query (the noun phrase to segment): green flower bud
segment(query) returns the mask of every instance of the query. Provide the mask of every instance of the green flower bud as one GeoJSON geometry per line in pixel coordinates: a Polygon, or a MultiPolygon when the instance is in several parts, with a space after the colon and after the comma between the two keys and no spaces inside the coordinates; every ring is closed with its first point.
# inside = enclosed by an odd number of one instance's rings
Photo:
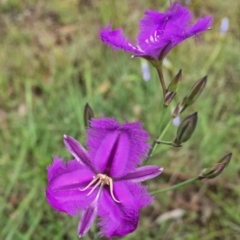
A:
{"type": "Polygon", "coordinates": [[[185,110],[186,106],[185,105],[186,97],[179,103],[178,103],[173,112],[172,115],[173,118],[177,117],[177,116],[185,110]]]}
{"type": "Polygon", "coordinates": [[[171,102],[174,98],[176,94],[176,92],[167,92],[165,95],[164,102],[164,106],[167,107],[171,102]]]}
{"type": "Polygon", "coordinates": [[[171,92],[177,92],[178,88],[182,78],[182,71],[181,68],[175,77],[171,82],[168,87],[168,91],[171,92]]]}
{"type": "Polygon", "coordinates": [[[178,128],[176,137],[174,141],[174,144],[179,145],[181,145],[181,143],[188,141],[191,137],[195,129],[197,124],[198,116],[197,112],[195,112],[184,119],[181,123],[178,128]]]}
{"type": "Polygon", "coordinates": [[[198,80],[192,87],[188,93],[186,97],[184,97],[182,101],[177,105],[173,112],[172,117],[174,118],[181,113],[189,106],[194,103],[194,102],[198,97],[203,90],[206,84],[207,80],[207,76],[206,76],[203,78],[198,80]]]}
{"type": "Polygon", "coordinates": [[[230,161],[232,156],[232,153],[229,153],[229,154],[223,157],[217,164],[210,168],[207,168],[203,169],[202,173],[199,175],[199,179],[211,179],[216,177],[221,174],[224,169],[226,168],[230,161]]]}
{"type": "Polygon", "coordinates": [[[84,108],[84,121],[85,127],[88,127],[89,125],[89,121],[92,120],[90,119],[94,117],[94,114],[92,109],[89,105],[87,102],[84,108]]]}
{"type": "Polygon", "coordinates": [[[192,87],[188,93],[186,97],[185,105],[185,109],[188,105],[189,106],[194,103],[194,102],[198,97],[203,90],[207,82],[207,76],[203,77],[203,78],[198,80],[192,87]]]}

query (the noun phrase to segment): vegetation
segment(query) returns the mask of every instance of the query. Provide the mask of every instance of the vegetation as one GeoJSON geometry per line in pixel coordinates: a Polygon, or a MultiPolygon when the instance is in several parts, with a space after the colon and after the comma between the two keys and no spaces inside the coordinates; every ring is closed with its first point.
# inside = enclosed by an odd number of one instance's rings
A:
{"type": "MultiPolygon", "coordinates": [[[[0,216],[1,239],[32,239],[36,240],[49,239],[78,239],[77,228],[78,219],[53,211],[45,200],[46,176],[46,166],[51,163],[52,156],[56,155],[71,159],[62,142],[63,133],[70,135],[84,143],[85,139],[85,130],[83,118],[84,105],[88,102],[93,109],[96,117],[114,117],[120,121],[142,121],[152,137],[156,136],[161,113],[162,93],[157,75],[152,67],[150,81],[144,81],[141,72],[141,59],[131,59],[129,54],[122,52],[115,52],[101,43],[98,34],[100,28],[111,21],[114,27],[122,27],[134,40],[137,30],[137,24],[145,9],[165,10],[169,5],[169,1],[163,0],[127,0],[117,1],[77,0],[61,1],[27,0],[23,1],[9,0],[0,3],[0,148],[0,216]]],[[[157,195],[155,204],[143,210],[138,229],[125,239],[196,240],[230,240],[239,239],[240,229],[240,187],[239,135],[240,111],[240,63],[239,59],[240,39],[240,2],[234,1],[210,0],[206,2],[196,0],[186,1],[196,17],[204,15],[214,15],[213,29],[201,35],[200,39],[189,39],[174,49],[168,56],[169,63],[164,69],[165,78],[169,81],[181,68],[183,72],[183,80],[175,103],[171,104],[172,108],[182,99],[194,82],[207,74],[208,82],[204,91],[197,101],[184,112],[183,117],[198,111],[198,125],[190,141],[181,148],[173,148],[169,146],[158,146],[150,162],[164,167],[166,171],[154,181],[148,181],[150,190],[155,190],[170,186],[198,175],[202,169],[213,165],[223,156],[229,152],[233,152],[233,158],[227,169],[216,179],[199,182],[182,189],[157,195]],[[230,21],[230,29],[224,37],[218,32],[223,17],[228,17],[230,21]],[[180,210],[172,216],[170,210],[180,210]],[[167,213],[168,219],[163,217],[167,213]]],[[[163,140],[173,140],[177,128],[172,125],[163,140]]]]}

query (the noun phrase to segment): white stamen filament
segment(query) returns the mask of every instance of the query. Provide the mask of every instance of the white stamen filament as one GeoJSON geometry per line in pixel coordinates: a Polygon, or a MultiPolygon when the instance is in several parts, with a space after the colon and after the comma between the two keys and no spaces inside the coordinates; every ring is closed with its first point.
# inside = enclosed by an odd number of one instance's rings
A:
{"type": "Polygon", "coordinates": [[[115,202],[121,203],[119,202],[121,201],[118,201],[115,197],[113,193],[113,182],[111,178],[109,180],[110,192],[111,196],[115,202]]]}
{"type": "Polygon", "coordinates": [[[82,189],[78,189],[81,191],[85,191],[86,190],[98,180],[100,178],[97,178],[94,176],[92,181],[84,188],[82,189]]]}
{"type": "Polygon", "coordinates": [[[137,45],[137,49],[143,53],[144,52],[138,44],[137,45]]]}
{"type": "Polygon", "coordinates": [[[113,182],[112,178],[111,178],[104,174],[97,174],[97,175],[93,177],[93,179],[85,188],[81,189],[78,190],[83,191],[84,191],[91,187],[94,183],[95,184],[88,194],[87,195],[87,196],[91,195],[96,188],[100,185],[100,188],[97,195],[97,198],[99,198],[101,190],[102,190],[104,185],[109,185],[110,189],[110,194],[112,198],[115,202],[120,203],[120,201],[118,201],[114,195],[113,190],[113,182]]]}
{"type": "Polygon", "coordinates": [[[88,197],[100,184],[103,185],[101,182],[101,181],[100,179],[97,183],[91,190],[87,195],[88,197]]]}
{"type": "Polygon", "coordinates": [[[154,38],[151,34],[150,39],[150,41],[153,42],[155,42],[154,38]]]}

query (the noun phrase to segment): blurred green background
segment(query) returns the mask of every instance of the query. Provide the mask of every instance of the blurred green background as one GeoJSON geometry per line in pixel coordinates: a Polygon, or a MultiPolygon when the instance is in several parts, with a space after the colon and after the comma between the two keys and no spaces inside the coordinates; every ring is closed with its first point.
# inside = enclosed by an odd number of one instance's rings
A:
{"type": "MultiPolygon", "coordinates": [[[[46,175],[46,168],[55,154],[69,160],[70,156],[63,145],[62,138],[63,134],[69,134],[84,143],[85,139],[83,116],[84,105],[88,102],[94,110],[96,117],[114,117],[119,121],[142,121],[154,140],[157,134],[161,110],[162,93],[156,72],[150,66],[151,76],[150,81],[144,81],[141,71],[141,59],[131,59],[129,54],[122,52],[114,52],[100,41],[98,33],[101,27],[112,21],[113,27],[122,27],[131,40],[137,35],[137,24],[145,9],[153,9],[164,11],[169,7],[169,0],[123,0],[119,1],[79,0],[58,1],[30,0],[0,0],[0,217],[0,239],[12,240],[43,239],[78,239],[77,232],[78,219],[55,211],[45,201],[46,175]]],[[[240,1],[228,0],[190,1],[180,1],[192,10],[196,18],[206,15],[214,15],[213,29],[201,35],[199,39],[189,39],[174,49],[167,57],[169,64],[163,68],[165,79],[169,82],[179,69],[183,69],[183,81],[175,102],[170,105],[171,110],[185,95],[194,82],[207,74],[208,78],[207,87],[196,103],[184,112],[183,117],[195,111],[199,114],[198,126],[191,140],[179,149],[159,145],[149,163],[165,167],[165,173],[147,184],[151,190],[161,189],[198,175],[204,167],[212,166],[225,154],[232,152],[233,158],[227,169],[216,179],[193,184],[183,189],[158,195],[154,204],[142,210],[138,229],[125,239],[199,240],[229,240],[240,239],[240,199],[239,194],[240,172],[239,149],[240,99],[240,1]],[[229,29],[224,37],[219,31],[223,17],[229,17],[229,29]]],[[[177,129],[173,124],[166,134],[164,140],[172,140],[177,129]]],[[[169,111],[166,123],[171,118],[169,111]]]]}

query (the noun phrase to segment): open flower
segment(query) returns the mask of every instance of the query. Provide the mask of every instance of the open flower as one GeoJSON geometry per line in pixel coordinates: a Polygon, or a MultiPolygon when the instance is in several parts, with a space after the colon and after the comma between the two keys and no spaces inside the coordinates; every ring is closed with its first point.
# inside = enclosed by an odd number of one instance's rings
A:
{"type": "Polygon", "coordinates": [[[110,238],[114,236],[123,236],[135,230],[137,226],[139,217],[139,210],[143,207],[151,203],[152,198],[147,192],[146,187],[141,186],[140,182],[150,179],[160,174],[163,169],[156,166],[146,166],[137,168],[136,166],[141,164],[141,158],[145,157],[149,147],[148,141],[149,137],[148,133],[142,129],[141,123],[128,123],[121,125],[113,119],[101,118],[103,119],[92,119],[90,128],[88,129],[87,140],[88,151],[85,150],[82,145],[70,136],[64,136],[64,142],[67,148],[74,158],[73,160],[65,162],[59,158],[55,157],[52,165],[48,166],[48,186],[46,192],[46,198],[49,203],[55,210],[64,212],[70,215],[77,215],[81,210],[82,214],[79,224],[78,231],[80,237],[84,236],[89,229],[97,214],[100,218],[101,234],[110,238]]]}
{"type": "Polygon", "coordinates": [[[190,11],[176,2],[176,3],[171,4],[170,8],[167,12],[163,13],[155,11],[149,10],[145,11],[145,17],[140,21],[139,26],[140,30],[136,41],[136,45],[132,44],[124,35],[122,29],[111,30],[111,24],[105,28],[100,31],[100,36],[103,42],[113,47],[113,49],[121,49],[131,53],[135,56],[143,57],[150,60],[162,60],[172,48],[186,39],[190,37],[195,36],[209,28],[212,22],[212,17],[206,17],[199,19],[196,23],[191,25],[190,22],[193,17],[190,11]]]}

